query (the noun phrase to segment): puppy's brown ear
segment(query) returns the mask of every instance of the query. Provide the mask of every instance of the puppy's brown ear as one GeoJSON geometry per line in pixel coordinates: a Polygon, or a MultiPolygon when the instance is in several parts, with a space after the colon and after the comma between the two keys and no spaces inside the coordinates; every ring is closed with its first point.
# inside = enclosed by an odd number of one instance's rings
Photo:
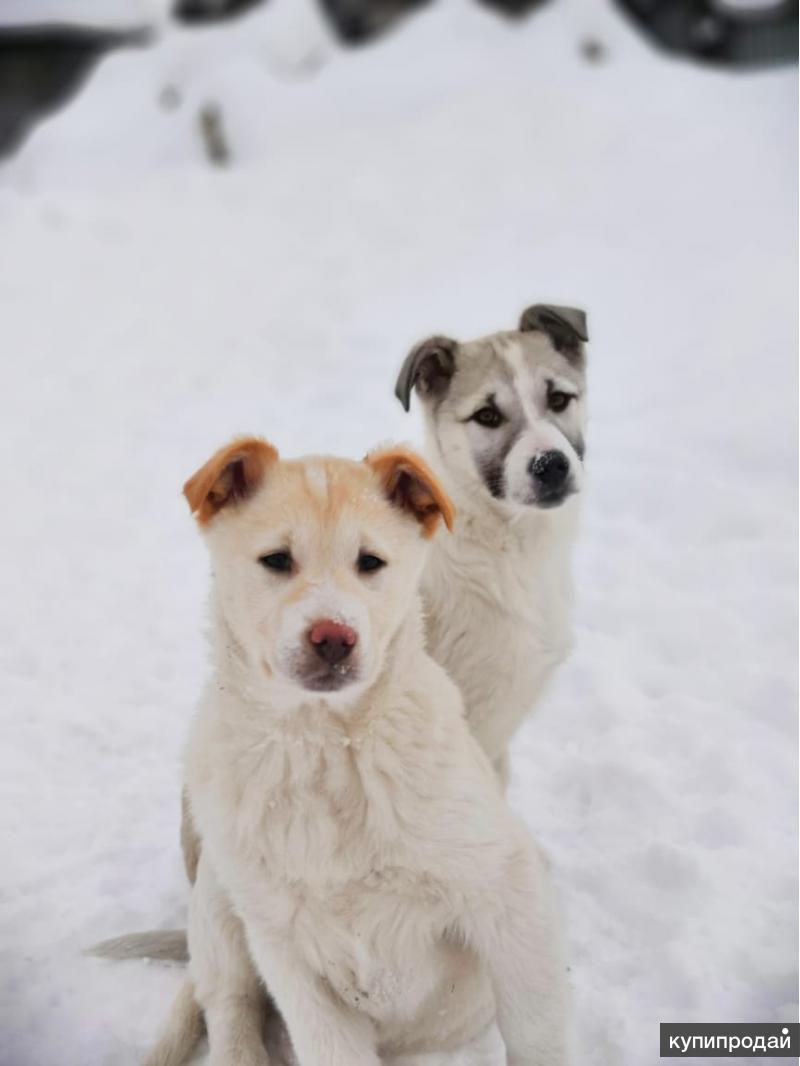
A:
{"type": "Polygon", "coordinates": [[[441,518],[450,532],[454,529],[455,507],[435,475],[421,457],[406,449],[397,447],[370,453],[364,461],[376,472],[386,496],[392,504],[409,513],[419,522],[425,537],[432,537],[441,518]]]}
{"type": "Polygon", "coordinates": [[[424,396],[444,396],[456,369],[456,358],[457,342],[447,337],[436,336],[428,339],[415,346],[406,358],[399,373],[395,389],[395,394],[407,412],[410,407],[411,390],[416,386],[424,396]]]}
{"type": "Polygon", "coordinates": [[[580,358],[583,354],[583,342],[588,341],[588,330],[586,313],[580,309],[555,305],[533,305],[524,311],[520,320],[519,329],[523,332],[538,330],[547,334],[553,343],[554,347],[568,358],[580,358]]]}
{"type": "Polygon", "coordinates": [[[184,485],[183,492],[200,525],[206,526],[219,511],[228,505],[245,500],[253,494],[262,483],[268,467],[278,459],[278,451],[263,439],[252,437],[243,437],[235,440],[215,453],[184,485]]]}

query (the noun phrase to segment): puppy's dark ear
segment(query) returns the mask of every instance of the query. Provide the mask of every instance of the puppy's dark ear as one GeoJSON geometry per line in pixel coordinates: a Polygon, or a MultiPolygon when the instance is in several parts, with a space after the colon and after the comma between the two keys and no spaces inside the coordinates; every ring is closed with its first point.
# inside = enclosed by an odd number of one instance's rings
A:
{"type": "Polygon", "coordinates": [[[411,390],[416,386],[424,396],[442,397],[446,392],[456,368],[456,358],[457,342],[447,337],[434,336],[417,345],[405,359],[396,382],[395,394],[407,412],[410,407],[411,390]]]}
{"type": "Polygon", "coordinates": [[[583,351],[582,343],[588,341],[587,317],[583,310],[563,306],[538,304],[531,306],[523,312],[520,320],[519,329],[524,332],[538,330],[547,334],[558,351],[569,357],[581,356],[583,351]]]}
{"type": "Polygon", "coordinates": [[[278,452],[273,446],[258,437],[238,438],[214,454],[184,485],[183,493],[199,524],[204,527],[225,507],[249,498],[261,485],[268,469],[278,458],[278,452]]]}

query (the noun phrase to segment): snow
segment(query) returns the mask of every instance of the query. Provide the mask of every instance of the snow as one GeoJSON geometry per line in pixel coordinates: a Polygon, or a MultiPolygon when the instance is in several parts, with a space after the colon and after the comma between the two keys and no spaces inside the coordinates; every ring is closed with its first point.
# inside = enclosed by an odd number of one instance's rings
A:
{"type": "Polygon", "coordinates": [[[175,967],[101,963],[80,954],[89,943],[124,931],[183,924],[187,894],[177,846],[181,747],[207,665],[203,633],[208,561],[178,490],[214,447],[236,432],[261,431],[289,454],[328,451],[357,456],[382,438],[420,440],[419,413],[406,417],[392,396],[395,372],[411,344],[432,331],[466,337],[511,326],[528,302],[584,305],[590,312],[591,410],[585,513],[577,561],[577,645],[546,701],[515,742],[512,798],[550,854],[564,901],[580,1066],[651,1066],[657,1062],[659,1020],[770,1021],[796,1018],[797,782],[796,671],[796,73],[787,70],[735,77],[659,57],[605,4],[563,0],[514,25],[465,0],[443,0],[368,50],[340,51],[309,5],[275,0],[261,12],[213,32],[166,32],[156,48],[113,54],[69,108],[50,119],[0,173],[0,314],[3,324],[4,540],[0,629],[0,849],[0,1063],[4,1066],[133,1066],[153,1040],[181,975],[175,967]],[[234,162],[226,171],[206,163],[197,131],[197,110],[210,100],[220,104],[234,162]],[[577,46],[588,36],[606,45],[605,62],[587,64],[577,46]],[[169,111],[157,102],[166,85],[177,88],[181,105],[169,111]]]}
{"type": "Polygon", "coordinates": [[[162,7],[162,0],[36,0],[32,5],[31,0],[2,0],[0,11],[0,28],[44,26],[50,25],[110,29],[122,29],[139,28],[152,22],[162,7]]]}

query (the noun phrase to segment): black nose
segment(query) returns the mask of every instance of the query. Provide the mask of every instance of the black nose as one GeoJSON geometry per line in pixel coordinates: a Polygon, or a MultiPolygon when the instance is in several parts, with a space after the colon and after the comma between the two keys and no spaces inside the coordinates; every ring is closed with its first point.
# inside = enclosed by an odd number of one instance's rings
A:
{"type": "Polygon", "coordinates": [[[569,472],[569,461],[562,451],[550,450],[541,453],[533,458],[529,464],[529,472],[531,476],[546,492],[553,493],[563,487],[569,472]]]}
{"type": "Polygon", "coordinates": [[[335,665],[341,662],[351,654],[352,650],[352,645],[348,644],[343,638],[327,638],[321,642],[313,645],[316,653],[321,659],[330,665],[335,665]]]}

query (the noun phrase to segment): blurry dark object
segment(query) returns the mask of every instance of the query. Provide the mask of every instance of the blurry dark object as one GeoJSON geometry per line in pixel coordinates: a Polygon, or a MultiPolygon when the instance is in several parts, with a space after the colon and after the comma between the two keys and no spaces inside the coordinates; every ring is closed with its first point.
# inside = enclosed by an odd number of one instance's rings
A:
{"type": "MultiPolygon", "coordinates": [[[[317,0],[340,38],[351,44],[364,42],[379,34],[404,14],[431,1],[429,0],[317,0]]],[[[243,14],[268,0],[173,0],[173,15],[178,21],[189,24],[201,24],[223,20],[243,14]]]]}
{"type": "Polygon", "coordinates": [[[84,82],[94,66],[107,51],[120,47],[145,44],[150,40],[146,29],[120,31],[78,26],[42,25],[43,26],[0,27],[0,158],[16,149],[37,122],[66,102],[84,82]]]}
{"type": "Polygon", "coordinates": [[[594,38],[583,38],[580,43],[580,51],[582,56],[588,62],[597,64],[603,62],[606,57],[606,48],[601,42],[594,38]]]}
{"type": "Polygon", "coordinates": [[[548,0],[479,0],[483,5],[491,7],[510,15],[521,15],[526,14],[548,2],[548,0]]]}
{"type": "MultiPolygon", "coordinates": [[[[431,2],[431,0],[318,0],[339,38],[349,44],[358,44],[368,41],[383,32],[403,16],[431,2]]],[[[200,24],[231,18],[244,13],[267,0],[173,0],[173,14],[178,21],[190,24],[200,24]]],[[[522,15],[540,6],[548,0],[478,0],[484,5],[499,10],[508,15],[522,15]]]]}
{"type": "Polygon", "coordinates": [[[199,114],[199,120],[200,130],[205,150],[210,162],[218,166],[225,166],[230,160],[230,153],[224,129],[222,112],[218,105],[214,103],[205,104],[199,114]]]}
{"type": "Polygon", "coordinates": [[[430,2],[430,0],[320,0],[321,5],[340,38],[348,43],[355,44],[365,42],[385,30],[401,16],[430,2]]]}
{"type": "Polygon", "coordinates": [[[244,13],[266,0],[175,0],[173,8],[173,15],[177,20],[186,24],[194,24],[210,22],[231,18],[244,13]]]}
{"type": "MultiPolygon", "coordinates": [[[[349,43],[355,44],[367,41],[385,30],[402,16],[430,2],[430,0],[319,0],[340,38],[349,43]]],[[[548,0],[479,0],[484,5],[499,10],[508,15],[522,15],[542,5],[548,0]]]]}
{"type": "Polygon", "coordinates": [[[798,57],[798,3],[794,0],[779,2],[767,7],[755,4],[749,9],[741,4],[726,3],[722,0],[616,0],[617,4],[659,45],[669,51],[693,56],[699,59],[731,66],[761,66],[784,62],[796,62],[798,57]]]}

